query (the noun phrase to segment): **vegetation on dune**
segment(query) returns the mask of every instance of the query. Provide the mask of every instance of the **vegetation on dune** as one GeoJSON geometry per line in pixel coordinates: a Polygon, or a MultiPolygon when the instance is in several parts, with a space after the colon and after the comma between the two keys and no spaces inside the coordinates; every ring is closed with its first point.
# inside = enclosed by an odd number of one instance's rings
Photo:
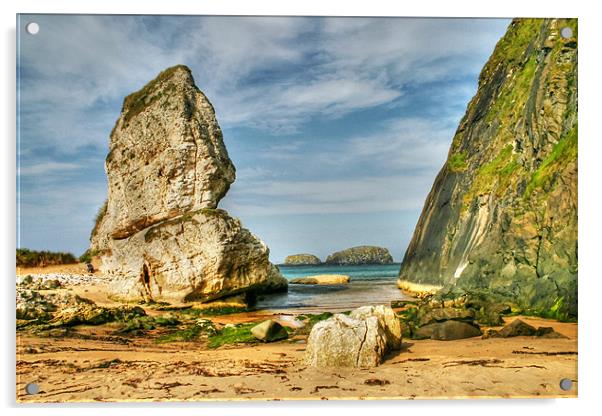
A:
{"type": "Polygon", "coordinates": [[[66,252],[36,251],[25,248],[16,249],[16,265],[19,267],[42,267],[51,265],[72,264],[78,263],[78,261],[73,254],[66,252]]]}

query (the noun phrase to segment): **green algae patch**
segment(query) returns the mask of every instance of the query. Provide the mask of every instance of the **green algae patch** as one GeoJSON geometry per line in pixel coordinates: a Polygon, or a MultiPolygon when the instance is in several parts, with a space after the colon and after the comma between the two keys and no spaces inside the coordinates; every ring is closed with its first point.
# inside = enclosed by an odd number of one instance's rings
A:
{"type": "Polygon", "coordinates": [[[223,328],[214,335],[209,337],[208,347],[213,349],[230,344],[241,344],[258,343],[259,341],[252,335],[251,330],[258,323],[245,323],[237,325],[223,328]]]}

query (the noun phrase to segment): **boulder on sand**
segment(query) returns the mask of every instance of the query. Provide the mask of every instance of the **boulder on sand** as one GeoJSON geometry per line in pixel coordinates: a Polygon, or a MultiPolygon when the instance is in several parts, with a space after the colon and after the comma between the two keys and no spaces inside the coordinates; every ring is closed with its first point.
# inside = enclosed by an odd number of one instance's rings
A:
{"type": "Polygon", "coordinates": [[[400,321],[391,308],[383,305],[378,305],[376,306],[363,306],[352,311],[349,316],[355,319],[366,319],[367,317],[374,316],[378,319],[385,332],[387,344],[388,348],[392,350],[401,349],[402,334],[400,321]]]}
{"type": "Polygon", "coordinates": [[[443,322],[436,322],[418,328],[415,333],[415,338],[420,339],[424,339],[429,338],[435,340],[440,340],[444,341],[461,339],[475,337],[482,335],[481,330],[476,326],[468,322],[465,322],[453,320],[448,320],[443,322]]]}
{"type": "Polygon", "coordinates": [[[350,281],[350,277],[346,275],[328,274],[322,275],[316,275],[293,279],[289,282],[292,284],[310,284],[325,285],[344,284],[348,284],[350,281]]]}
{"type": "Polygon", "coordinates": [[[519,319],[515,319],[499,330],[489,330],[484,336],[484,338],[506,338],[520,336],[534,336],[548,338],[565,338],[567,337],[555,331],[550,327],[540,327],[536,329],[535,327],[519,319]]]}
{"type": "Polygon", "coordinates": [[[288,334],[285,328],[277,322],[271,320],[267,320],[253,327],[251,330],[252,335],[259,340],[265,342],[270,342],[288,338],[288,334]]]}
{"type": "Polygon", "coordinates": [[[392,309],[384,307],[362,307],[351,312],[350,317],[343,314],[336,314],[331,318],[317,323],[312,329],[307,342],[307,348],[305,354],[305,363],[310,366],[319,367],[373,367],[380,364],[384,356],[392,347],[399,348],[401,341],[401,331],[399,323],[391,319],[392,309]]]}

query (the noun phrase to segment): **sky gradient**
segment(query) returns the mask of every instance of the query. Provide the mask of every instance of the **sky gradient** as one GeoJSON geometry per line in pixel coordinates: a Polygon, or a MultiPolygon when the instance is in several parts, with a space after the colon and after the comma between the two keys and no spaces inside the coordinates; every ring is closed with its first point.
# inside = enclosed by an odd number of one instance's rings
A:
{"type": "Polygon", "coordinates": [[[191,67],[196,83],[214,105],[228,151],[237,171],[237,179],[220,205],[270,246],[272,262],[280,263],[286,255],[309,251],[323,259],[330,253],[355,245],[367,244],[387,247],[397,262],[401,260],[434,179],[443,164],[455,129],[477,87],[478,74],[508,25],[508,19],[461,19],[133,16],[20,15],[18,27],[18,233],[17,247],[82,253],[87,249],[94,216],[108,194],[103,162],[108,150],[109,135],[118,117],[125,96],[143,86],[165,68],[181,63],[191,67]],[[40,32],[33,37],[23,30],[30,20],[40,24],[40,32]]]}

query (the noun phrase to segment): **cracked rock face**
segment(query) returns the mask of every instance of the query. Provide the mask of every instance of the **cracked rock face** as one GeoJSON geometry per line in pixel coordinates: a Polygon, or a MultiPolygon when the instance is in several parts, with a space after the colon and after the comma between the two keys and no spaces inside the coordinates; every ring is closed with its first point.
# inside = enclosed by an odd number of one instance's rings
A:
{"type": "Polygon", "coordinates": [[[280,279],[284,279],[268,260],[269,250],[264,243],[241,226],[240,222],[216,207],[235,178],[235,169],[228,156],[212,105],[195,84],[189,69],[180,65],[166,70],[140,90],[126,97],[121,114],[111,135],[110,148],[105,165],[109,186],[106,210],[93,231],[91,248],[99,250],[102,258],[102,271],[113,278],[112,291],[121,300],[206,301],[261,288],[267,284],[271,287],[285,288],[280,279]]]}
{"type": "Polygon", "coordinates": [[[308,339],[305,360],[306,364],[315,367],[373,367],[379,365],[387,351],[400,348],[401,342],[401,330],[399,322],[394,316],[394,312],[390,308],[366,306],[352,311],[349,317],[339,313],[328,319],[317,323],[312,329],[308,339]]]}

